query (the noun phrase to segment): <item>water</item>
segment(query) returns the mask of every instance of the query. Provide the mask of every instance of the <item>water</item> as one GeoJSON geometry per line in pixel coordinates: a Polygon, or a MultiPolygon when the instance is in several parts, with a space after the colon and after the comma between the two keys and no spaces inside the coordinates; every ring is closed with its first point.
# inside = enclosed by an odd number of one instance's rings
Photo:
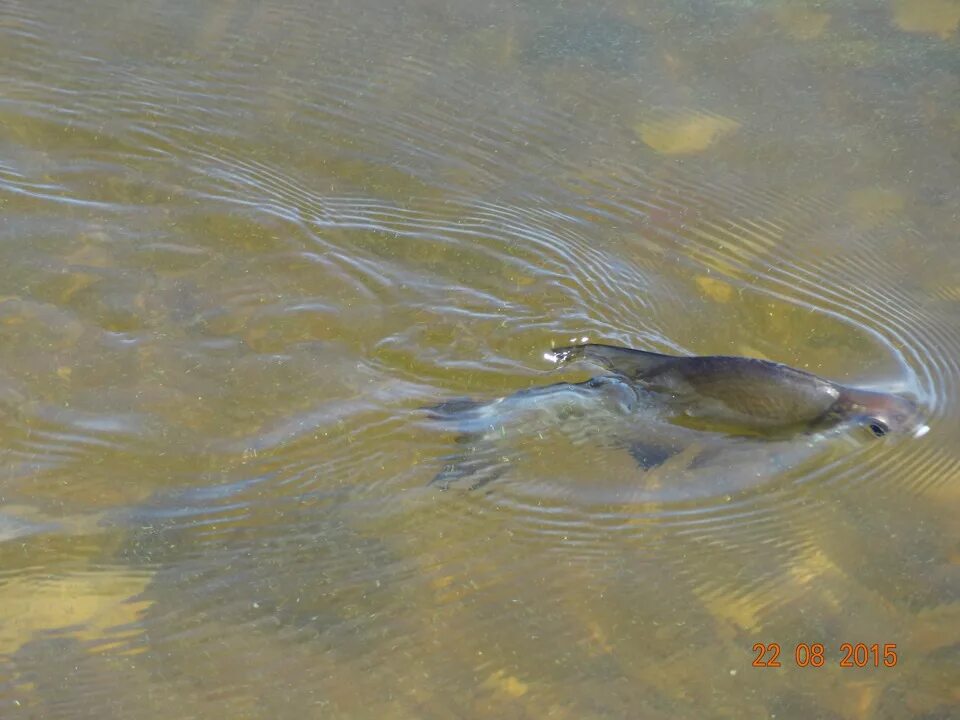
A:
{"type": "Polygon", "coordinates": [[[950,0],[878,3],[522,2],[130,2],[4,1],[0,11],[0,578],[0,716],[49,718],[816,717],[867,718],[948,717],[960,699],[958,369],[960,286],[954,240],[960,207],[956,44],[960,12],[950,0]],[[680,458],[646,473],[623,448],[561,436],[516,438],[506,474],[478,491],[427,485],[455,449],[454,435],[424,423],[421,407],[455,397],[493,398],[526,387],[587,378],[584,368],[556,370],[542,354],[577,337],[665,352],[745,354],[779,360],[846,383],[916,394],[933,430],[922,439],[849,435],[724,448],[723,460],[704,467],[680,458]],[[840,667],[843,643],[896,644],[897,666],[840,667]],[[754,643],[780,643],[782,668],[754,668],[754,643]],[[797,668],[796,644],[824,643],[825,666],[797,668]]]}

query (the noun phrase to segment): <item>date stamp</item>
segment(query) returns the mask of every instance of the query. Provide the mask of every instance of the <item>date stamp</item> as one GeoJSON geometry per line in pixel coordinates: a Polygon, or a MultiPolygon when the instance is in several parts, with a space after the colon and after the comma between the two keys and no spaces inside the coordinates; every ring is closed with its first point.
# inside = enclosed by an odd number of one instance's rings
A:
{"type": "MultiPolygon", "coordinates": [[[[824,643],[797,643],[794,648],[793,656],[794,664],[798,667],[822,667],[827,664],[835,662],[840,668],[895,667],[898,662],[897,646],[893,643],[841,643],[835,657],[830,654],[824,643]]],[[[773,668],[782,667],[781,656],[781,644],[774,642],[768,643],[756,642],[752,649],[756,655],[751,666],[761,668],[773,668]]]]}

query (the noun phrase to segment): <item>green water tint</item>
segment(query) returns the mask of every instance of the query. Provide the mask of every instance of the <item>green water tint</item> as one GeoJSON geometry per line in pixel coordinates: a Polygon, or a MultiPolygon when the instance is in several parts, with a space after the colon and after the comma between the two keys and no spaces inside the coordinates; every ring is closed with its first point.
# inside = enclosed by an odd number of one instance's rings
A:
{"type": "Polygon", "coordinates": [[[153,4],[7,2],[0,25],[0,563],[0,716],[77,717],[663,717],[894,718],[947,716],[956,702],[957,590],[957,320],[955,88],[949,72],[958,29],[949,2],[894,2],[869,9],[841,3],[615,3],[596,9],[539,2],[515,5],[260,2],[153,4]],[[624,448],[562,432],[508,444],[509,474],[475,492],[428,486],[452,448],[454,431],[425,424],[421,408],[453,397],[494,398],[547,383],[585,381],[592,371],[551,366],[542,353],[583,339],[671,353],[747,355],[781,362],[860,388],[917,394],[932,430],[921,439],[844,434],[755,445],[727,438],[707,465],[688,435],[676,456],[644,471],[624,448]],[[896,668],[839,668],[841,642],[897,643],[896,668]],[[821,641],[828,650],[824,668],[796,668],[793,647],[821,641]],[[754,642],[782,644],[782,669],[752,667],[754,642]]]}

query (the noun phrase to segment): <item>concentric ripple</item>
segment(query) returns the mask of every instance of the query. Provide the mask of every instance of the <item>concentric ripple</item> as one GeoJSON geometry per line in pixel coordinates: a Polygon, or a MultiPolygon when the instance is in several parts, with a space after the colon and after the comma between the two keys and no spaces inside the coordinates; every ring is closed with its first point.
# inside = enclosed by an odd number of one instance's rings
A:
{"type": "MultiPolygon", "coordinates": [[[[924,403],[934,429],[956,412],[946,401],[956,386],[957,366],[950,349],[958,345],[950,325],[931,315],[898,279],[896,259],[875,251],[881,239],[840,225],[839,211],[825,202],[801,201],[739,187],[702,186],[688,178],[650,178],[619,168],[610,171],[620,182],[577,186],[575,195],[561,193],[550,199],[554,207],[508,204],[467,197],[397,203],[358,196],[317,196],[295,178],[251,160],[203,153],[204,175],[230,183],[232,190],[215,198],[265,211],[296,225],[322,266],[364,291],[364,302],[385,308],[402,301],[417,309],[419,322],[399,331],[387,316],[379,321],[389,333],[372,348],[375,372],[410,382],[409,393],[368,394],[370,417],[348,431],[360,438],[368,426],[386,447],[402,444],[404,423],[384,423],[383,416],[408,413],[416,399],[472,391],[480,374],[487,394],[555,380],[538,358],[544,348],[583,337],[678,352],[764,353],[765,347],[700,346],[670,330],[673,305],[695,308],[688,277],[708,278],[707,292],[764,303],[788,319],[803,315],[817,345],[840,340],[847,348],[813,364],[798,346],[790,356],[771,355],[842,381],[915,394],[924,403]],[[653,269],[671,259],[685,267],[680,277],[658,275],[653,269]],[[455,273],[461,263],[471,269],[472,281],[464,284],[455,273]],[[609,235],[610,222],[632,230],[609,235]],[[538,307],[525,303],[527,286],[538,307]],[[858,368],[865,354],[871,366],[858,368]]],[[[605,490],[565,467],[524,467],[524,453],[543,454],[534,443],[520,443],[515,474],[482,493],[483,499],[511,517],[516,536],[551,543],[562,537],[566,554],[658,528],[660,532],[738,532],[769,525],[768,513],[783,518],[801,508],[809,483],[914,486],[920,492],[950,476],[956,462],[931,442],[893,439],[879,443],[843,436],[800,440],[780,446],[765,442],[697,471],[685,483],[667,468],[644,492],[643,473],[617,460],[610,476],[620,478],[605,490]]],[[[436,460],[422,463],[423,473],[398,473],[391,482],[361,471],[354,484],[361,495],[415,488],[442,462],[444,437],[417,441],[435,449],[436,460]]],[[[349,456],[325,467],[339,477],[352,476],[349,456]]],[[[593,448],[592,468],[603,467],[610,450],[593,448]]]]}

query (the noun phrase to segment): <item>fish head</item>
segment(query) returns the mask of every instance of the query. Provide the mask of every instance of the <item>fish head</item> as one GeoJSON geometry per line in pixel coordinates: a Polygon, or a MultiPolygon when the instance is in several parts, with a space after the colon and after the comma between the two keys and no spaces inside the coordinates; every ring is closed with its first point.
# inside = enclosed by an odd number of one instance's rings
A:
{"type": "Polygon", "coordinates": [[[913,397],[897,394],[848,388],[844,388],[838,400],[842,416],[868,428],[877,437],[882,437],[888,434],[909,434],[919,438],[924,435],[931,429],[923,421],[920,406],[913,397]]]}

